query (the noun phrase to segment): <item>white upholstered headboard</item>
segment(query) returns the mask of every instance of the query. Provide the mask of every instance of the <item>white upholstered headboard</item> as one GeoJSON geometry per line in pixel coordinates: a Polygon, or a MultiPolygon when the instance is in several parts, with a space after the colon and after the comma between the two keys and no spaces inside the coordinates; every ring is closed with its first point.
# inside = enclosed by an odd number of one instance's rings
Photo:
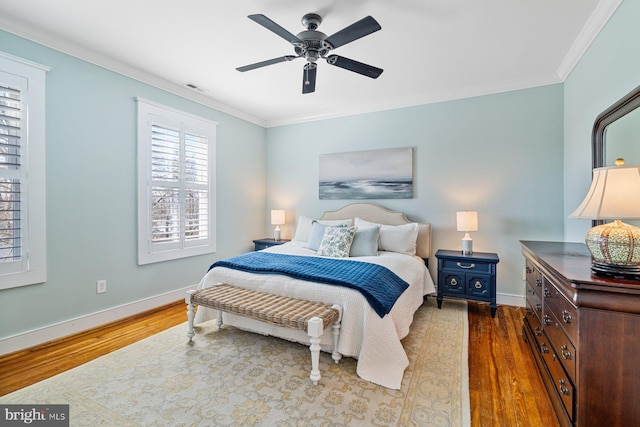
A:
{"type": "MultiPolygon", "coordinates": [[[[352,219],[358,217],[370,222],[388,225],[400,225],[413,222],[408,219],[404,213],[391,211],[378,205],[367,203],[354,203],[335,211],[326,211],[323,215],[321,219],[325,220],[346,219],[352,219]]],[[[418,235],[417,240],[416,255],[424,259],[430,258],[431,240],[431,225],[427,223],[418,223],[418,235]]]]}

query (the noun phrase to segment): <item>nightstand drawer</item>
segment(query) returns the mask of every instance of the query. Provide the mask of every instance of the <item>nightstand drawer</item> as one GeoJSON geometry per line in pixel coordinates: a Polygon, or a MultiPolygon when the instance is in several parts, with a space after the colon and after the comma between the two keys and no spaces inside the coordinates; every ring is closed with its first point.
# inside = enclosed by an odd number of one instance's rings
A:
{"type": "Polygon", "coordinates": [[[466,294],[477,297],[488,298],[490,297],[491,283],[490,284],[491,276],[489,275],[467,274],[467,283],[466,294]]]}
{"type": "Polygon", "coordinates": [[[492,267],[496,263],[492,263],[470,259],[469,260],[463,259],[454,260],[452,259],[444,259],[442,263],[442,269],[452,269],[456,270],[461,269],[465,271],[491,273],[492,267]]]}
{"type": "Polygon", "coordinates": [[[443,272],[443,287],[444,292],[448,295],[454,294],[465,295],[465,278],[464,274],[460,274],[455,272],[443,272]]]}

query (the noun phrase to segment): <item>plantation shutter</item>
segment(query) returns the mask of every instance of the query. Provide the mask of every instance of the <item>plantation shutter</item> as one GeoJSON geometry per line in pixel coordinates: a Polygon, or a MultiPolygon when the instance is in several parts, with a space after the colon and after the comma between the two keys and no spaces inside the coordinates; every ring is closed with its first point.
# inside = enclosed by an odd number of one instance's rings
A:
{"type": "Polygon", "coordinates": [[[162,249],[200,245],[208,240],[209,217],[208,210],[208,188],[209,182],[208,169],[208,138],[183,126],[177,128],[153,122],[151,129],[151,238],[153,245],[162,246],[162,249]]]}
{"type": "Polygon", "coordinates": [[[21,90],[0,81],[0,272],[6,273],[24,271],[26,262],[23,252],[23,212],[25,207],[22,201],[22,194],[26,171],[22,164],[23,143],[21,132],[24,124],[22,118],[21,90]]]}

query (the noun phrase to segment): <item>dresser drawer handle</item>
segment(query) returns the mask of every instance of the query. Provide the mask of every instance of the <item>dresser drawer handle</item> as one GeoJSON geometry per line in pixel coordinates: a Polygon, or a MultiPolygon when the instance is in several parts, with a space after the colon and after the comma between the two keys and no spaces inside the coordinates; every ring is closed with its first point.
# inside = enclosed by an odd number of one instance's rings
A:
{"type": "Polygon", "coordinates": [[[536,303],[535,306],[536,311],[542,311],[542,305],[540,303],[536,303]]]}
{"type": "Polygon", "coordinates": [[[566,382],[564,379],[560,379],[559,382],[559,392],[563,395],[569,395],[570,393],[570,392],[569,388],[565,386],[566,382]]]}
{"type": "Polygon", "coordinates": [[[543,323],[546,325],[550,325],[552,322],[551,318],[547,315],[544,315],[543,318],[543,323]]]}
{"type": "Polygon", "coordinates": [[[541,279],[537,278],[536,278],[535,282],[536,286],[540,287],[542,284],[542,283],[541,279]]]}
{"type": "Polygon", "coordinates": [[[546,343],[541,343],[540,348],[540,352],[543,353],[547,353],[549,352],[549,348],[546,345],[546,343]]]}
{"type": "Polygon", "coordinates": [[[481,282],[480,281],[476,281],[474,285],[476,289],[481,289],[483,286],[481,282]]]}
{"type": "Polygon", "coordinates": [[[572,319],[572,317],[570,313],[566,310],[563,310],[562,313],[562,317],[564,322],[566,323],[570,323],[572,319]]]}
{"type": "Polygon", "coordinates": [[[537,336],[541,336],[542,334],[542,332],[539,327],[535,327],[535,335],[537,336]]]}
{"type": "Polygon", "coordinates": [[[566,345],[562,345],[561,348],[561,354],[564,360],[570,360],[572,357],[572,355],[570,351],[568,351],[568,346],[566,345]]]}
{"type": "Polygon", "coordinates": [[[550,297],[551,293],[549,289],[545,287],[543,292],[545,297],[550,297]]]}
{"type": "Polygon", "coordinates": [[[466,266],[461,263],[462,262],[457,262],[457,266],[460,268],[467,269],[471,269],[475,268],[475,264],[473,263],[469,265],[466,266]]]}
{"type": "Polygon", "coordinates": [[[450,281],[450,285],[453,286],[457,286],[458,284],[457,280],[454,278],[453,277],[450,281]]]}

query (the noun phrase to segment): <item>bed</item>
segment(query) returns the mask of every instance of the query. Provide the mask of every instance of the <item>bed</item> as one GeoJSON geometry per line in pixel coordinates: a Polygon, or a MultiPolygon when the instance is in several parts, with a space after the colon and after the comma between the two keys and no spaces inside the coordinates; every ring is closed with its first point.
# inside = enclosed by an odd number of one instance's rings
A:
{"type": "MultiPolygon", "coordinates": [[[[374,204],[356,203],[335,211],[327,211],[317,222],[300,215],[295,235],[291,242],[265,249],[264,252],[316,258],[323,248],[317,249],[320,228],[330,228],[356,226],[355,236],[348,261],[365,262],[383,266],[392,271],[409,286],[401,293],[388,313],[381,316],[359,291],[346,287],[307,281],[280,274],[258,274],[221,266],[212,267],[200,282],[199,289],[226,283],[237,287],[328,304],[339,304],[344,308],[338,350],[342,355],[357,359],[357,374],[367,381],[393,389],[399,389],[408,360],[401,341],[408,333],[416,310],[421,306],[425,295],[435,293],[435,288],[426,264],[431,252],[431,225],[411,222],[402,212],[393,212],[374,204]],[[374,248],[370,248],[372,240],[372,229],[376,229],[374,248]]],[[[224,313],[224,323],[246,330],[307,344],[308,338],[304,332],[276,327],[250,318],[224,313]]],[[[218,313],[212,309],[200,307],[195,318],[196,324],[215,319],[218,313]]],[[[321,344],[323,351],[331,352],[333,346],[330,333],[324,335],[321,344]]]]}

